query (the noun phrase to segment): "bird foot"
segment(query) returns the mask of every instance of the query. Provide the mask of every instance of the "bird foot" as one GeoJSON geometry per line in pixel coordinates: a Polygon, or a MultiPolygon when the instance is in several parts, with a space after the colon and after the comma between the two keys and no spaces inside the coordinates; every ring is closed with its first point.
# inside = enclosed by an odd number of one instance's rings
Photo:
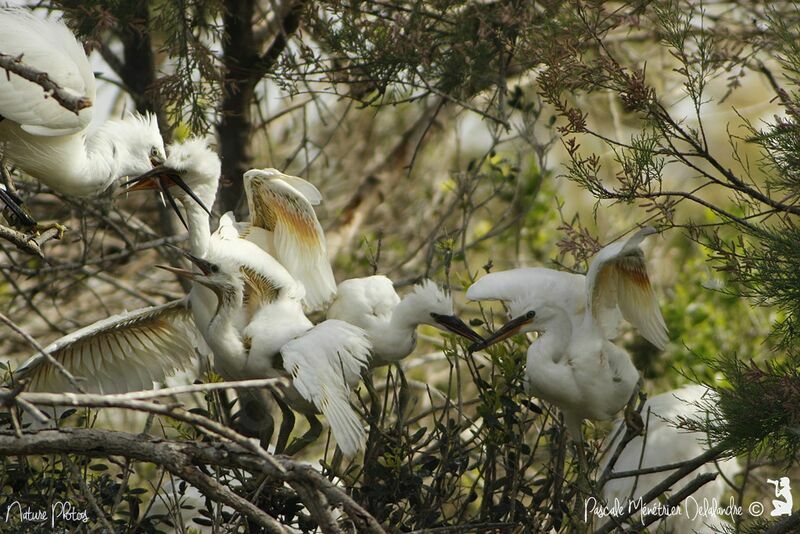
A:
{"type": "Polygon", "coordinates": [[[60,240],[64,237],[67,227],[58,223],[52,222],[54,223],[48,223],[42,224],[36,223],[35,230],[37,236],[41,236],[50,230],[56,230],[56,235],[52,238],[60,240]]]}
{"type": "Polygon", "coordinates": [[[636,411],[630,403],[625,407],[624,414],[624,419],[627,429],[637,435],[642,435],[644,432],[644,422],[640,413],[636,411]]]}

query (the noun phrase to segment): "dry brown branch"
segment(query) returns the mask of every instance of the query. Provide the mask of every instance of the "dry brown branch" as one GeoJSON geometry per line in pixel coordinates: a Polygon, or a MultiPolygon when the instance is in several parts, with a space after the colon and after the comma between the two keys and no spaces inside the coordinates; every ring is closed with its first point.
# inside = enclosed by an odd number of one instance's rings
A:
{"type": "Polygon", "coordinates": [[[46,242],[56,237],[60,231],[56,228],[51,228],[38,235],[29,235],[7,227],[0,225],[0,238],[7,240],[13,244],[22,251],[40,258],[45,259],[41,246],[46,242]]]}
{"type": "Polygon", "coordinates": [[[6,70],[6,74],[10,79],[10,74],[13,73],[42,87],[45,92],[45,95],[51,97],[55,100],[64,108],[76,114],[81,110],[92,106],[92,100],[84,96],[77,96],[67,91],[54,82],[47,73],[42,72],[24,63],[22,55],[18,56],[13,56],[0,53],[0,68],[6,70]]]}

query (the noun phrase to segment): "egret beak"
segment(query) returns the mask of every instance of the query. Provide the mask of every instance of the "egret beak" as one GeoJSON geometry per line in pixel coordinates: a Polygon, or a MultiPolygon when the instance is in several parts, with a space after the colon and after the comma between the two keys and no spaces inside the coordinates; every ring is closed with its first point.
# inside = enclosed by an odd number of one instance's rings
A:
{"type": "Polygon", "coordinates": [[[481,342],[473,343],[468,350],[473,352],[485,349],[494,344],[504,340],[518,333],[524,325],[532,323],[535,317],[535,311],[530,311],[525,314],[510,320],[505,325],[481,342]]]}
{"type": "Polygon", "coordinates": [[[458,317],[454,315],[445,315],[434,313],[429,314],[439,326],[450,332],[472,341],[477,344],[483,342],[484,338],[477,333],[458,317]]]}
{"type": "Polygon", "coordinates": [[[174,249],[185,257],[201,270],[202,273],[207,276],[220,269],[216,265],[204,259],[194,255],[176,246],[169,244],[170,248],[174,249]]]}
{"type": "Polygon", "coordinates": [[[188,270],[167,265],[158,264],[154,267],[162,269],[187,279],[196,280],[199,274],[188,270]]]}
{"type": "Polygon", "coordinates": [[[183,179],[180,172],[162,164],[156,166],[149,171],[137,177],[127,181],[122,185],[126,187],[121,193],[127,193],[135,191],[152,190],[159,190],[167,199],[184,226],[189,229],[170,191],[171,186],[178,186],[188,195],[210,216],[211,212],[190,188],[183,179]]]}

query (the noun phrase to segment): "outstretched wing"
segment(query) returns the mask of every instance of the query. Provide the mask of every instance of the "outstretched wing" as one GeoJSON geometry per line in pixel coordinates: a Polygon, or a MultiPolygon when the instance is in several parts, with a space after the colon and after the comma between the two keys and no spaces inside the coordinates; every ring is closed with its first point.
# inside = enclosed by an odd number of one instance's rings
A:
{"type": "Polygon", "coordinates": [[[289,272],[305,286],[306,292],[304,303],[309,311],[322,309],[336,294],[336,284],[328,257],[325,237],[310,200],[294,186],[305,184],[301,189],[307,192],[317,204],[321,197],[314,186],[299,177],[289,177],[272,169],[248,171],[245,175],[245,190],[248,201],[252,225],[273,233],[273,250],[268,250],[289,272]]]}
{"type": "Polygon", "coordinates": [[[360,380],[361,372],[367,368],[371,346],[364,331],[343,321],[327,320],[314,327],[303,335],[285,344],[281,349],[285,369],[292,374],[294,387],[302,397],[311,402],[326,416],[338,445],[346,456],[351,457],[362,447],[366,434],[362,424],[349,402],[350,391],[360,380]]]}
{"type": "Polygon", "coordinates": [[[594,321],[605,331],[616,330],[617,308],[625,319],[638,329],[642,336],[659,349],[663,349],[669,340],[667,328],[659,308],[658,301],[649,279],[643,251],[639,246],[643,239],[656,231],[651,227],[644,227],[626,241],[610,245],[602,249],[590,266],[587,276],[587,298],[594,321]]]}
{"type": "Polygon", "coordinates": [[[468,288],[466,295],[468,299],[473,301],[498,300],[509,303],[530,297],[559,306],[567,312],[574,324],[579,324],[585,312],[586,302],[586,281],[583,275],[569,273],[546,268],[531,267],[533,268],[520,268],[490,273],[482,277],[468,288]]]}
{"type": "MultiPolygon", "coordinates": [[[[63,365],[75,378],[84,378],[79,383],[87,392],[118,393],[152,388],[153,382],[160,381],[177,371],[191,368],[194,357],[195,341],[200,334],[196,331],[187,298],[183,298],[166,304],[117,315],[97,322],[68,335],[47,346],[44,350],[63,365]]],[[[56,392],[75,392],[74,388],[65,376],[42,355],[38,354],[28,359],[14,373],[14,379],[31,379],[30,390],[56,392]]]]}
{"type": "MultiPolygon", "coordinates": [[[[45,74],[62,89],[77,97],[85,97],[91,101],[95,100],[95,81],[89,62],[83,49],[69,29],[62,22],[39,18],[27,10],[2,8],[0,12],[0,53],[15,57],[21,56],[21,63],[45,74]]],[[[3,72],[0,78],[0,116],[17,123],[26,131],[34,135],[51,136],[72,134],[82,130],[88,126],[92,118],[92,107],[85,108],[77,114],[64,108],[53,98],[46,94],[42,87],[15,74],[3,72]]]]}

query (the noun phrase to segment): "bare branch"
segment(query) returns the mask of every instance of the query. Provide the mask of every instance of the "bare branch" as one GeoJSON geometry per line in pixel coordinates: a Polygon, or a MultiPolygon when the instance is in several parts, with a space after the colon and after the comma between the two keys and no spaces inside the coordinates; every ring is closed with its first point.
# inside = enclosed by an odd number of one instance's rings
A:
{"type": "Polygon", "coordinates": [[[45,73],[25,64],[22,60],[23,56],[13,56],[0,53],[0,68],[6,70],[6,75],[10,78],[11,73],[15,74],[42,87],[45,92],[46,97],[51,97],[59,103],[63,108],[76,114],[81,110],[89,107],[93,105],[92,100],[84,96],[77,96],[61,87],[52,80],[47,73],[45,73]]]}

